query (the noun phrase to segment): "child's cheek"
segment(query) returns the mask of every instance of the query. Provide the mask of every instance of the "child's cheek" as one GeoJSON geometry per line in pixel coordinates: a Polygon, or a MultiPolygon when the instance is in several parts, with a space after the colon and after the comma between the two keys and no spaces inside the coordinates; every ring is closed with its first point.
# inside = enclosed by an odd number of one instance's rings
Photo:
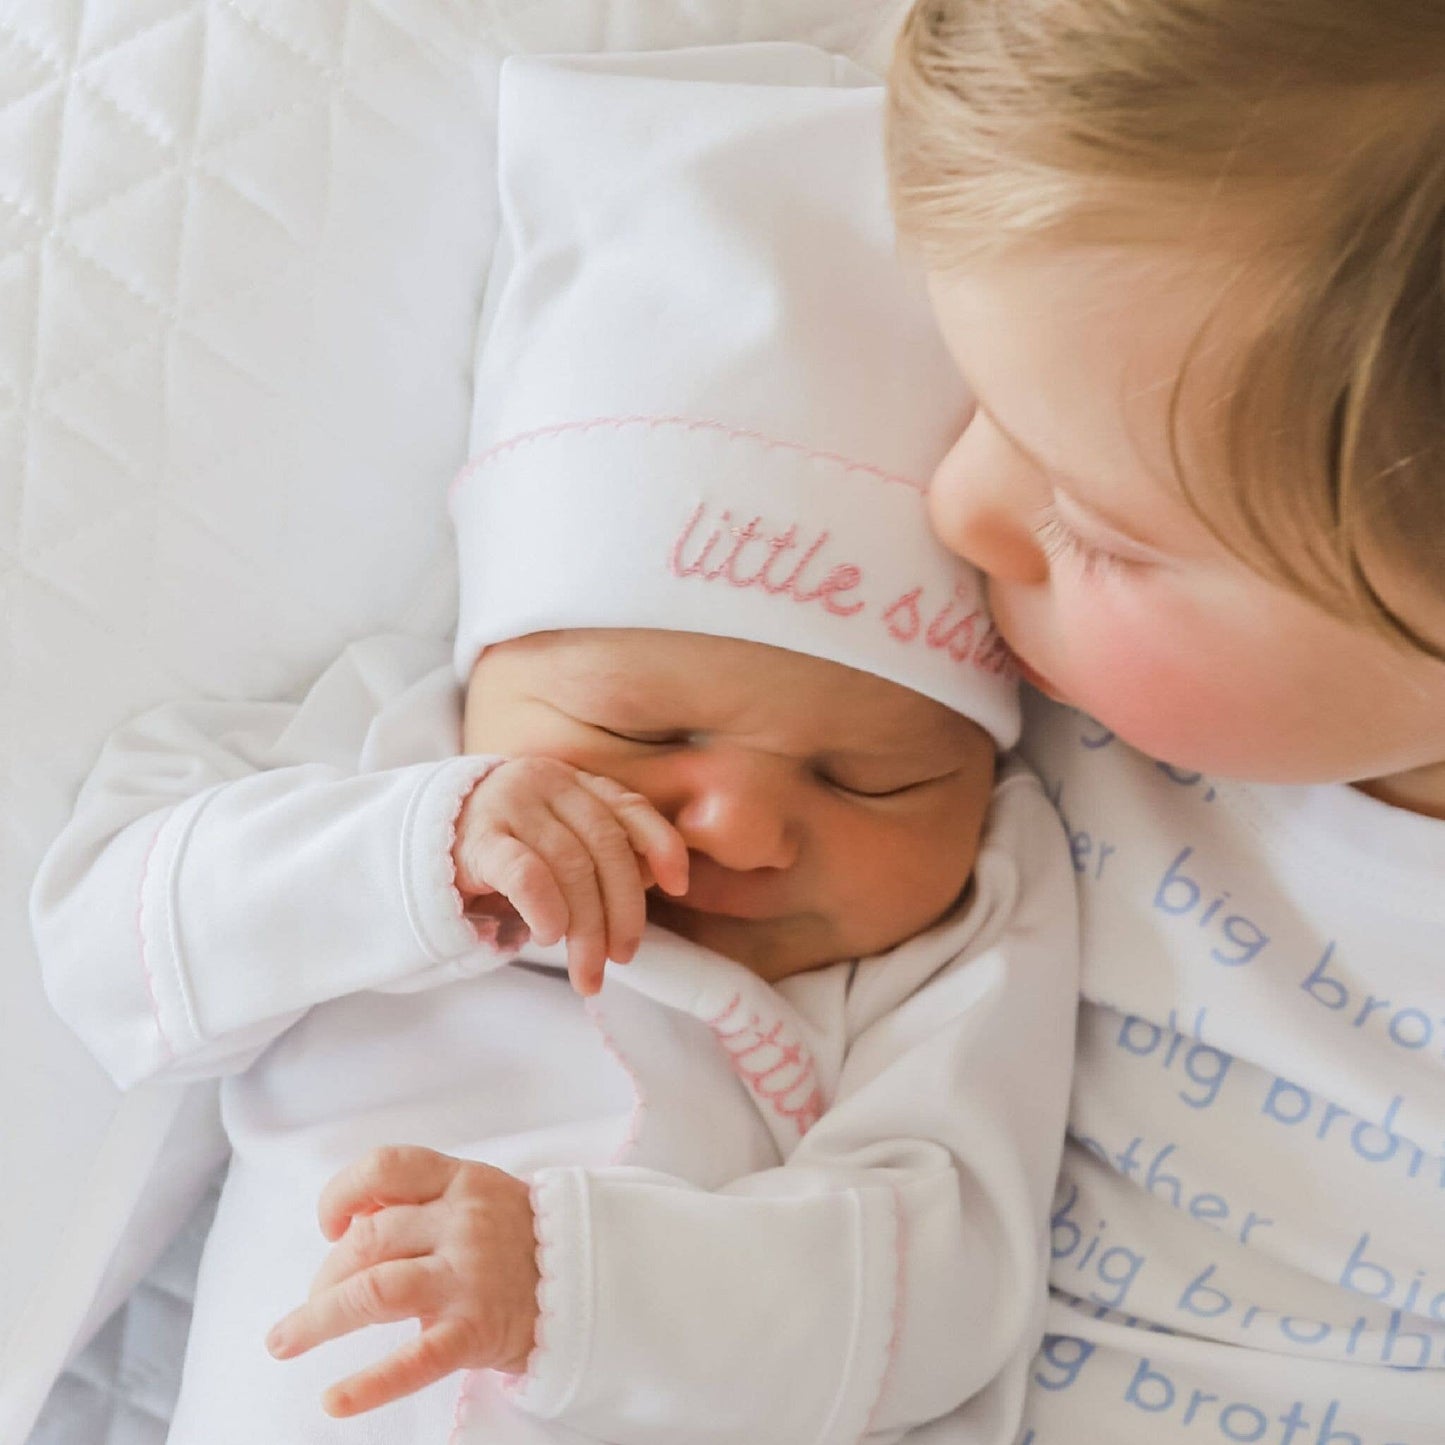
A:
{"type": "Polygon", "coordinates": [[[1146,620],[1117,616],[1113,624],[1076,638],[1069,649],[1069,700],[1099,720],[1129,744],[1154,758],[1207,771],[1225,769],[1242,721],[1237,677],[1225,657],[1207,655],[1187,642],[1188,630],[1171,626],[1167,614],[1146,620]]]}

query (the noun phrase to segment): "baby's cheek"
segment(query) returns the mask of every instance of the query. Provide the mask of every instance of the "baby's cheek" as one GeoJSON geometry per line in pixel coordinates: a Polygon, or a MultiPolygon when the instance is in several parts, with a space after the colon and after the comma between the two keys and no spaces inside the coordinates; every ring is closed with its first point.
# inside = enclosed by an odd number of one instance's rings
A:
{"type": "MultiPolygon", "coordinates": [[[[891,947],[931,925],[957,900],[968,880],[977,848],[967,823],[948,818],[931,827],[861,829],[857,847],[849,849],[846,861],[834,854],[828,910],[853,951],[872,953],[891,947]]],[[[958,810],[966,819],[970,806],[958,810]]]]}

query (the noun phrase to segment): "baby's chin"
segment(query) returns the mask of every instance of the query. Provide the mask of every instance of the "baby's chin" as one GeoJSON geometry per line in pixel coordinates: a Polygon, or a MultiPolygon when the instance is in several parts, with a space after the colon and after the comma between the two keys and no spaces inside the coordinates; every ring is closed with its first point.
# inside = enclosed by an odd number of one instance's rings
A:
{"type": "Polygon", "coordinates": [[[941,915],[913,919],[893,937],[857,938],[845,935],[827,916],[808,912],[761,920],[745,919],[689,908],[655,891],[648,898],[648,915],[651,922],[741,964],[771,985],[791,976],[884,953],[953,917],[971,898],[971,886],[967,883],[941,915]]]}
{"type": "Polygon", "coordinates": [[[832,937],[833,929],[819,915],[804,913],[760,920],[738,918],[687,907],[655,893],[649,897],[648,915],[652,923],[743,965],[768,983],[833,964],[849,956],[832,937]]]}

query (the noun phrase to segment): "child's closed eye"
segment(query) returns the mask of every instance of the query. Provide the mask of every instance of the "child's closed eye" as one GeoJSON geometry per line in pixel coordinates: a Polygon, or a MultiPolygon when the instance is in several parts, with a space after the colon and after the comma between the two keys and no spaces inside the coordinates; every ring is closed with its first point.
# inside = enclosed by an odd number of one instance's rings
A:
{"type": "Polygon", "coordinates": [[[1125,555],[1083,534],[1062,517],[1052,502],[1039,513],[1032,529],[1039,546],[1049,563],[1061,562],[1074,565],[1085,579],[1092,579],[1127,568],[1142,565],[1139,560],[1125,555]]]}

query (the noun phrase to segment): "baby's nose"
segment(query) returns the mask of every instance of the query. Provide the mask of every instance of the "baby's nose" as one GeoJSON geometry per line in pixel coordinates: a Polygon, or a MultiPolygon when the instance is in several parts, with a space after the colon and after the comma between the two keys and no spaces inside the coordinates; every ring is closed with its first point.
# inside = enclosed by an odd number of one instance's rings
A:
{"type": "Polygon", "coordinates": [[[723,867],[741,872],[764,868],[787,868],[797,859],[798,829],[788,806],[786,784],[776,776],[777,770],[745,760],[709,758],[698,768],[673,821],[690,850],[701,852],[723,867]]]}

